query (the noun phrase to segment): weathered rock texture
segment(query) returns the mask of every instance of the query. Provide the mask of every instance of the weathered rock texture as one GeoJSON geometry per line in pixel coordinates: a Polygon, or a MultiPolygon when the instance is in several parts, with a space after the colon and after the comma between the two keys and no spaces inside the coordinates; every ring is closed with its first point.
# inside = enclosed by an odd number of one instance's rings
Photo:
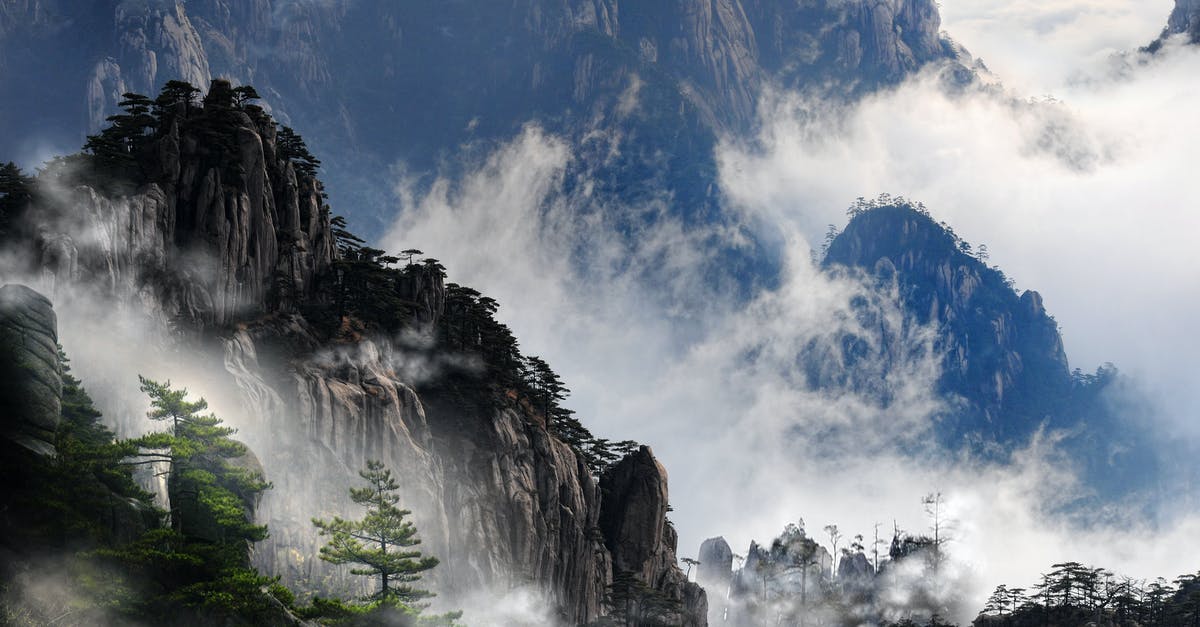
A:
{"type": "Polygon", "coordinates": [[[668,507],[667,472],[654,457],[649,447],[643,446],[606,471],[601,479],[602,505],[599,521],[599,527],[611,555],[613,572],[633,572],[655,589],[665,591],[673,598],[682,600],[685,609],[682,621],[684,625],[707,625],[707,607],[704,595],[697,584],[687,581],[677,565],[677,533],[666,517],[668,507]]]}
{"type": "MultiPolygon", "coordinates": [[[[941,357],[938,389],[950,403],[939,420],[938,435],[951,450],[968,450],[985,456],[1002,455],[1014,445],[1024,445],[1042,429],[1059,430],[1063,450],[1077,460],[1085,479],[1109,495],[1130,494],[1153,476],[1159,455],[1145,433],[1120,417],[1102,393],[1117,375],[1110,365],[1092,375],[1070,370],[1056,320],[1046,312],[1040,295],[1033,291],[1016,292],[1001,271],[988,265],[946,227],[921,211],[906,205],[877,207],[857,214],[830,245],[823,265],[831,271],[849,269],[895,291],[907,317],[936,331],[933,352],[941,357]]],[[[886,355],[863,355],[863,362],[886,360],[886,355]]]]}
{"type": "Polygon", "coordinates": [[[707,593],[709,611],[708,615],[709,623],[716,624],[722,621],[727,612],[730,588],[733,577],[733,552],[724,537],[708,538],[701,544],[697,558],[700,563],[697,570],[696,581],[707,593]]]}
{"type": "Polygon", "coordinates": [[[1169,16],[1167,25],[1158,39],[1147,48],[1152,51],[1156,51],[1160,49],[1167,39],[1173,36],[1182,35],[1187,43],[1194,44],[1200,43],[1200,0],[1176,0],[1175,6],[1169,16]]]}
{"type": "MultiPolygon", "coordinates": [[[[373,335],[351,317],[337,315],[318,285],[332,275],[339,257],[319,182],[280,154],[274,122],[260,111],[208,104],[177,107],[137,157],[144,181],[127,193],[83,185],[69,187],[36,212],[37,270],[62,298],[88,298],[92,307],[118,307],[148,325],[172,329],[200,387],[218,392],[223,417],[254,452],[273,486],[256,509],[271,535],[253,551],[255,564],[301,591],[360,596],[371,582],[316,558],[322,542],[311,524],[312,517],[359,517],[347,494],[367,460],[380,459],[400,477],[402,506],[411,509],[426,551],[442,562],[423,583],[439,592],[439,602],[451,607],[460,595],[529,585],[552,600],[565,623],[586,623],[601,616],[615,551],[626,564],[640,558],[645,581],[683,604],[690,624],[704,624],[704,592],[687,582],[675,564],[675,534],[666,521],[666,474],[645,449],[620,468],[624,483],[657,485],[653,494],[622,489],[604,497],[591,470],[573,449],[548,431],[546,419],[515,392],[481,380],[462,387],[440,375],[439,352],[422,343],[414,349],[410,335],[425,337],[445,313],[446,289],[440,272],[416,265],[393,278],[388,286],[410,310],[411,334],[373,335]],[[607,539],[598,525],[602,515],[620,534],[607,539]]],[[[146,430],[136,410],[122,407],[120,430],[127,435],[146,430]]]]}
{"type": "Polygon", "coordinates": [[[142,162],[148,181],[132,193],[109,197],[85,185],[65,190],[58,211],[43,214],[33,228],[38,234],[42,271],[54,282],[87,286],[93,295],[145,309],[152,308],[181,329],[201,330],[270,311],[289,311],[312,293],[316,276],[332,262],[334,254],[329,213],[315,178],[297,172],[293,164],[278,154],[274,121],[261,115],[254,119],[242,111],[216,112],[205,106],[196,113],[179,112],[143,151],[142,162]],[[206,136],[201,124],[206,116],[220,114],[234,117],[224,146],[206,136]]]}
{"type": "Polygon", "coordinates": [[[880,208],[856,217],[830,246],[826,264],[864,268],[881,277],[895,278],[899,283],[901,299],[920,323],[941,327],[939,350],[942,355],[942,390],[971,400],[981,424],[1002,428],[1002,418],[1017,408],[1013,403],[1070,387],[1071,379],[1066,357],[1055,321],[1046,313],[1036,292],[1027,292],[1019,296],[1006,286],[1001,274],[961,251],[953,236],[927,216],[904,208],[880,208]]]}
{"type": "Polygon", "coordinates": [[[0,436],[42,456],[54,455],[55,431],[61,418],[62,371],[58,353],[56,316],[48,299],[24,285],[6,285],[0,288],[0,436]]]}

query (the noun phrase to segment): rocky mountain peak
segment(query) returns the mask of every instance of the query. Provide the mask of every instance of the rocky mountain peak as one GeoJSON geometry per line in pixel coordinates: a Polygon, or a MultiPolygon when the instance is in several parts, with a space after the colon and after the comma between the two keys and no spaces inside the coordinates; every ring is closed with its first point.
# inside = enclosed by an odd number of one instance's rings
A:
{"type": "Polygon", "coordinates": [[[1168,19],[1166,34],[1178,34],[1187,33],[1190,43],[1200,43],[1200,0],[1176,0],[1175,6],[1168,19]]]}
{"type": "Polygon", "coordinates": [[[824,266],[856,268],[879,280],[896,283],[902,305],[919,324],[932,324],[940,330],[937,350],[943,354],[940,385],[942,392],[966,401],[969,407],[961,424],[946,430],[952,439],[983,437],[989,441],[1027,437],[1046,415],[1026,404],[1030,398],[1061,398],[1070,394],[1072,382],[1064,347],[1055,320],[1046,313],[1040,295],[1030,290],[1019,296],[1002,272],[987,264],[986,247],[977,252],[944,224],[939,224],[917,205],[890,202],[856,210],[846,228],[829,244],[824,266]]]}
{"type": "Polygon", "coordinates": [[[1144,50],[1153,53],[1158,52],[1165,44],[1168,39],[1175,36],[1182,36],[1188,44],[1200,44],[1200,0],[1176,0],[1174,8],[1168,17],[1167,25],[1157,39],[1147,46],[1144,50]]]}
{"type": "Polygon", "coordinates": [[[829,244],[823,264],[831,272],[848,271],[896,291],[901,308],[916,324],[932,326],[936,333],[933,349],[941,358],[937,389],[948,407],[936,421],[941,445],[955,451],[967,450],[986,457],[1001,455],[1029,442],[1042,428],[1059,433],[1061,449],[1078,462],[1083,480],[1101,493],[1114,496],[1145,488],[1157,465],[1154,447],[1145,431],[1120,417],[1105,392],[1118,375],[1110,364],[1090,374],[1070,370],[1057,322],[1047,312],[1041,295],[1034,291],[1017,292],[1001,270],[988,264],[986,247],[976,248],[956,235],[948,225],[935,221],[922,206],[886,197],[878,201],[860,203],[852,209],[849,224],[829,244]],[[1097,446],[1106,452],[1096,456],[1097,446]]]}

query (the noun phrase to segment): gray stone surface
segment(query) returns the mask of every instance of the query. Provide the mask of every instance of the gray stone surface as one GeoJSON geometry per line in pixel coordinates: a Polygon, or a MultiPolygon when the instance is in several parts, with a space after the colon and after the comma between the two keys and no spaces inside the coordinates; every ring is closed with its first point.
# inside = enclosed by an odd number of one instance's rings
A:
{"type": "Polygon", "coordinates": [[[0,287],[0,362],[3,373],[0,377],[0,435],[41,455],[54,455],[54,435],[61,417],[62,370],[58,355],[56,316],[49,300],[37,292],[23,285],[10,284],[0,287]]]}

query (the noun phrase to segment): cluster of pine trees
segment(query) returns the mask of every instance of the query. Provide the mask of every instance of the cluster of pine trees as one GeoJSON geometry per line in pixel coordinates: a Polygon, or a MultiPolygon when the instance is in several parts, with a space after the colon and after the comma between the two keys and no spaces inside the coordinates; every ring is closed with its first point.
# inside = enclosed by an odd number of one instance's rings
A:
{"type": "Polygon", "coordinates": [[[710,607],[724,607],[727,624],[745,626],[768,624],[809,625],[945,625],[945,617],[958,613],[962,600],[958,576],[948,568],[945,546],[950,539],[946,531],[953,523],[945,518],[943,496],[938,492],[921,498],[930,522],[928,535],[908,533],[894,527],[890,542],[879,535],[879,524],[869,539],[860,534],[849,537],[835,524],[824,525],[818,538],[810,534],[803,520],[790,524],[768,545],[753,544],[746,556],[734,555],[741,566],[735,571],[728,591],[708,589],[710,607]]]}
{"type": "Polygon", "coordinates": [[[250,566],[251,544],[267,537],[267,527],[254,523],[253,512],[259,495],[269,488],[244,445],[231,438],[236,432],[207,410],[205,399],[189,400],[187,390],[143,378],[140,385],[151,401],[150,419],[164,423],[163,430],[121,441],[101,423],[101,415],[78,380],[71,376],[64,356],[62,419],[55,438],[56,454],[14,489],[25,520],[22,542],[43,554],[59,554],[56,577],[65,579],[64,592],[30,602],[25,591],[8,589],[11,582],[0,582],[0,623],[16,625],[161,624],[286,624],[302,617],[323,624],[352,625],[388,624],[433,626],[454,625],[461,614],[425,615],[422,600],[433,595],[415,586],[422,573],[437,566],[438,560],[413,548],[420,542],[408,512],[396,506],[398,485],[381,463],[372,462],[360,473],[368,485],[351,491],[352,500],[366,509],[362,519],[312,522],[330,540],[319,556],[330,563],[357,565],[352,572],[380,579],[380,588],[366,598],[347,600],[315,598],[309,605],[299,605],[292,591],[250,566]],[[167,477],[170,511],[156,509],[152,496],[135,483],[133,470],[142,466],[167,477]]]}
{"type": "MultiPolygon", "coordinates": [[[[201,400],[188,401],[186,391],[145,378],[141,386],[155,407],[149,417],[166,422],[163,430],[132,440],[118,440],[100,424],[99,414],[73,379],[66,389],[61,454],[36,500],[67,513],[35,528],[64,542],[86,531],[88,548],[71,561],[80,583],[80,608],[97,607],[133,620],[160,620],[187,615],[203,622],[229,617],[265,622],[282,612],[330,622],[370,622],[388,613],[401,622],[417,619],[426,593],[411,584],[437,561],[410,549],[415,532],[394,498],[395,483],[385,469],[372,465],[362,472],[370,487],[351,495],[369,511],[363,521],[313,521],[330,542],[321,557],[335,563],[359,563],[356,573],[380,577],[380,593],[360,603],[315,598],[310,606],[297,606],[292,592],[249,567],[249,548],[269,532],[250,515],[259,494],[270,487],[248,462],[247,450],[201,400]],[[169,476],[170,512],[158,512],[132,479],[133,468],[152,468],[169,476]],[[114,496],[136,502],[144,525],[102,523],[114,496]],[[113,529],[145,528],[136,538],[120,537],[113,529]],[[89,482],[69,481],[80,476],[92,477],[89,482]]],[[[332,265],[318,280],[317,289],[300,307],[307,318],[334,338],[373,333],[393,334],[426,324],[437,344],[427,349],[470,356],[483,367],[464,369],[450,384],[472,387],[475,398],[516,403],[575,451],[596,475],[639,446],[596,437],[562,404],[570,390],[543,359],[522,354],[512,331],[496,319],[497,302],[467,287],[445,283],[445,267],[415,248],[391,256],[348,231],[344,218],[330,219],[337,252],[332,265]],[[427,317],[430,293],[444,289],[442,315],[427,317]]],[[[0,240],[32,245],[35,235],[22,230],[43,186],[87,185],[112,196],[127,194],[165,174],[155,146],[169,136],[196,138],[200,156],[230,180],[243,175],[236,134],[249,118],[261,131],[274,129],[276,154],[317,190],[322,187],[315,177],[320,164],[294,130],[277,124],[258,104],[255,88],[217,80],[207,93],[183,81],[169,81],[155,99],[136,93],[123,94],[119,113],[108,118],[109,126],[88,138],[83,153],[51,159],[34,180],[11,163],[0,167],[0,240]]],[[[667,611],[654,595],[618,580],[612,591],[614,611],[655,617],[667,611]]],[[[418,618],[438,624],[452,624],[455,615],[418,618]]]]}
{"type": "Polygon", "coordinates": [[[1039,583],[1031,589],[1001,585],[994,590],[974,624],[978,627],[1020,627],[1051,624],[1087,624],[1118,627],[1195,627],[1200,625],[1200,573],[1182,575],[1171,582],[1161,578],[1149,581],[1117,576],[1107,569],[1087,566],[1071,561],[1052,565],[1050,572],[1041,575],[1039,583]]]}

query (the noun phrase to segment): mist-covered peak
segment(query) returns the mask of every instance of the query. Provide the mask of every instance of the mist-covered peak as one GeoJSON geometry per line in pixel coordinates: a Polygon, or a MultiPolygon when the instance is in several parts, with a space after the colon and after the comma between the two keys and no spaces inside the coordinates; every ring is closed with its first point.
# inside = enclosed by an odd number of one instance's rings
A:
{"type": "Polygon", "coordinates": [[[825,267],[840,266],[860,269],[882,280],[895,281],[903,307],[921,324],[932,324],[940,329],[940,350],[944,351],[941,391],[965,399],[968,408],[954,437],[1005,440],[1028,437],[1043,417],[1041,410],[1025,406],[1028,398],[1056,397],[1068,393],[1072,384],[1066,356],[1055,320],[1047,314],[1037,293],[1018,294],[1002,271],[989,265],[986,244],[976,249],[956,235],[948,225],[935,221],[923,207],[898,200],[881,199],[877,204],[861,203],[851,210],[851,218],[844,231],[830,241],[824,261],[825,267]]]}
{"type": "Polygon", "coordinates": [[[1003,271],[989,264],[986,244],[975,247],[958,236],[948,224],[936,221],[922,205],[884,196],[876,201],[859,201],[850,211],[851,217],[843,232],[830,231],[823,263],[827,271],[861,274],[894,291],[905,314],[936,332],[934,349],[940,357],[941,371],[937,386],[948,406],[938,419],[937,439],[950,450],[969,452],[999,461],[1047,433],[1054,433],[1063,451],[1074,460],[1085,483],[1098,494],[1125,494],[1154,472],[1156,452],[1147,434],[1139,429],[1128,409],[1115,400],[1117,369],[1107,364],[1092,374],[1070,370],[1057,322],[1047,311],[1041,295],[1034,291],[1018,292],[1003,271]]]}
{"type": "Polygon", "coordinates": [[[1176,0],[1175,5],[1168,18],[1167,24],[1158,38],[1145,49],[1150,52],[1158,52],[1169,38],[1179,36],[1190,44],[1200,44],[1200,0],[1176,0]]]}
{"type": "Polygon", "coordinates": [[[1200,43],[1200,0],[1176,0],[1175,6],[1168,19],[1168,23],[1165,34],[1173,35],[1186,33],[1190,43],[1200,43]]]}

